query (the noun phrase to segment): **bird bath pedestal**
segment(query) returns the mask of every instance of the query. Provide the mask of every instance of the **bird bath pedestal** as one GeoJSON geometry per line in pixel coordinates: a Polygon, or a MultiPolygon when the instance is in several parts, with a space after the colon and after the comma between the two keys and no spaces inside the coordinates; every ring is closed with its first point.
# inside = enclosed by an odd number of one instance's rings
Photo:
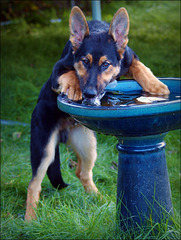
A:
{"type": "Polygon", "coordinates": [[[117,82],[114,86],[108,85],[107,92],[103,98],[103,102],[114,102],[113,106],[88,106],[70,101],[65,97],[59,95],[57,100],[59,109],[71,115],[76,120],[85,126],[95,131],[106,134],[115,136],[118,140],[117,148],[119,152],[118,177],[117,186],[117,194],[118,216],[120,220],[120,224],[123,229],[133,223],[143,224],[148,221],[159,222],[167,215],[172,213],[172,208],[171,193],[165,154],[165,145],[164,138],[168,131],[174,130],[180,128],[180,121],[181,113],[180,108],[181,92],[180,88],[181,80],[174,78],[159,79],[168,86],[171,93],[168,99],[146,103],[143,101],[153,98],[145,97],[141,97],[143,93],[141,87],[133,80],[125,80],[117,82]]]}

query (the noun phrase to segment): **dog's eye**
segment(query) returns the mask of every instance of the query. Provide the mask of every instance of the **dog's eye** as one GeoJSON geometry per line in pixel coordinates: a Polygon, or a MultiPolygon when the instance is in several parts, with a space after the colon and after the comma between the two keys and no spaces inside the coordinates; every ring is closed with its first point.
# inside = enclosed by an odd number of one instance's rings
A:
{"type": "Polygon", "coordinates": [[[89,62],[90,61],[86,58],[82,58],[82,61],[85,66],[88,66],[89,62]]]}
{"type": "Polygon", "coordinates": [[[102,64],[102,69],[105,70],[110,66],[110,62],[106,61],[102,64]]]}

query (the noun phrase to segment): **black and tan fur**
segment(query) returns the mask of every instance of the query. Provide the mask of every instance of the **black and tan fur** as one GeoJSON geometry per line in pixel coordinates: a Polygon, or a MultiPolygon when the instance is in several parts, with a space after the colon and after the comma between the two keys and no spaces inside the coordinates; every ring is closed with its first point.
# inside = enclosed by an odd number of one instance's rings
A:
{"type": "Polygon", "coordinates": [[[97,157],[96,146],[96,138],[92,131],[77,123],[67,114],[59,110],[57,106],[57,97],[60,92],[67,94],[69,98],[76,101],[85,98],[91,99],[102,94],[107,84],[123,75],[134,78],[140,84],[144,90],[153,94],[169,94],[168,88],[156,78],[150,70],[140,62],[137,56],[132,49],[127,46],[128,41],[129,23],[128,13],[124,8],[120,8],[114,16],[110,26],[107,23],[96,21],[87,22],[82,12],[78,7],[74,7],[71,12],[70,17],[70,39],[67,43],[60,59],[55,65],[52,74],[41,90],[37,104],[32,114],[31,127],[31,154],[32,178],[28,187],[27,204],[25,220],[29,221],[35,217],[35,213],[41,190],[41,184],[46,172],[54,188],[62,189],[68,185],[63,181],[60,170],[59,147],[59,141],[70,145],[77,156],[78,162],[76,170],[76,174],[87,192],[92,192],[97,193],[98,191],[93,181],[92,170],[97,157]]]}

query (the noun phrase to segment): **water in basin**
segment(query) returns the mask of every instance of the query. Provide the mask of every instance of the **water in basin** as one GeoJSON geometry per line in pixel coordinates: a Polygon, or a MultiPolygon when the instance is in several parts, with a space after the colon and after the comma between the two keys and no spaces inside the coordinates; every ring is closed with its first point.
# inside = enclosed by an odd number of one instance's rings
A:
{"type": "Polygon", "coordinates": [[[151,103],[172,101],[176,100],[181,99],[181,96],[178,95],[178,93],[172,93],[168,96],[151,95],[151,94],[141,91],[142,92],[132,93],[126,94],[118,92],[113,92],[109,93],[109,91],[101,100],[101,106],[111,106],[109,107],[116,106],[129,106],[147,104],[151,104],[151,103]]]}

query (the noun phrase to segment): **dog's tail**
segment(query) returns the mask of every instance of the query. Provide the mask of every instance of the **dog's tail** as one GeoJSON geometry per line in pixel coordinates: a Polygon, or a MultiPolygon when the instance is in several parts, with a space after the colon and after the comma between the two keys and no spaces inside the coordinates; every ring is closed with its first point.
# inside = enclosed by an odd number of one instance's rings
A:
{"type": "Polygon", "coordinates": [[[59,189],[59,190],[68,186],[70,184],[68,184],[64,182],[62,176],[61,177],[60,165],[59,152],[59,148],[57,145],[55,153],[55,158],[54,160],[49,167],[47,171],[47,174],[51,183],[53,186],[54,187],[59,189]]]}

